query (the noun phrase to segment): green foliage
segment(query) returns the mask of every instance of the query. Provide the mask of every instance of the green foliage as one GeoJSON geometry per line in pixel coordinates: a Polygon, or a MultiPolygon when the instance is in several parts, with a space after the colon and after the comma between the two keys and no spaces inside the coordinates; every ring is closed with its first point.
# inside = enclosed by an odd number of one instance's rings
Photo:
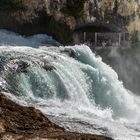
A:
{"type": "Polygon", "coordinates": [[[131,34],[131,39],[132,43],[138,42],[139,41],[138,36],[138,32],[136,30],[135,32],[131,34]]]}
{"type": "Polygon", "coordinates": [[[135,32],[131,34],[131,38],[132,46],[135,47],[140,47],[140,43],[139,39],[138,35],[139,36],[137,31],[135,31],[135,32]]]}
{"type": "Polygon", "coordinates": [[[62,10],[62,12],[75,17],[75,18],[79,17],[82,13],[84,8],[84,4],[86,0],[67,0],[66,4],[65,5],[61,10],[62,10]]]}
{"type": "Polygon", "coordinates": [[[20,10],[22,7],[22,1],[20,0],[0,0],[0,10],[6,11],[4,10],[8,11],[9,10],[15,10],[13,11],[17,10],[20,10]]]}
{"type": "Polygon", "coordinates": [[[52,16],[49,22],[48,29],[49,27],[50,32],[53,36],[56,40],[57,39],[62,43],[66,45],[70,44],[72,41],[72,35],[71,31],[67,25],[66,24],[59,21],[56,21],[52,16]]]}

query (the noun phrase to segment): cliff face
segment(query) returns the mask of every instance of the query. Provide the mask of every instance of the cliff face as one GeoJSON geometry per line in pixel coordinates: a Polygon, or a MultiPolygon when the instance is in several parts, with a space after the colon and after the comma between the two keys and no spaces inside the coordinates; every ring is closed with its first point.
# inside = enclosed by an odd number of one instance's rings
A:
{"type": "Polygon", "coordinates": [[[131,32],[140,32],[140,0],[12,0],[2,0],[0,3],[1,6],[0,11],[0,28],[5,28],[13,30],[22,34],[28,35],[36,33],[46,33],[52,36],[59,41],[64,44],[69,44],[73,42],[72,35],[72,30],[76,25],[97,21],[109,23],[115,23],[116,25],[125,26],[131,32]]]}
{"type": "Polygon", "coordinates": [[[89,5],[89,9],[88,14],[89,12],[89,19],[87,19],[91,21],[97,20],[104,21],[110,23],[115,23],[115,24],[127,27],[127,30],[128,28],[129,32],[140,31],[140,0],[90,0],[89,5]]]}

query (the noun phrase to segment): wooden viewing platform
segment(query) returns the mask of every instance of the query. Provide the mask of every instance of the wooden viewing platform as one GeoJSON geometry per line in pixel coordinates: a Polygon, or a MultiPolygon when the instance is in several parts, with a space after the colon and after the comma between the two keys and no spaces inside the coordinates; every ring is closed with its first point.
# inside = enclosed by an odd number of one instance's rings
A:
{"type": "Polygon", "coordinates": [[[131,42],[130,41],[130,36],[128,32],[125,28],[121,28],[115,25],[116,24],[100,23],[95,22],[93,23],[89,23],[78,26],[74,29],[74,40],[75,44],[77,44],[86,43],[90,45],[88,46],[95,47],[107,47],[109,46],[114,47],[118,47],[123,46],[130,47],[131,42]]]}

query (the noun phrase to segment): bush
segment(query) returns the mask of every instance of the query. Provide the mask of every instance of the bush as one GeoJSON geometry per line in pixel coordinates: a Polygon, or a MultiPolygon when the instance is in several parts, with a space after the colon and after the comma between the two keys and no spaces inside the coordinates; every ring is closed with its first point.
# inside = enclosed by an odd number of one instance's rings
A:
{"type": "Polygon", "coordinates": [[[137,31],[135,31],[135,32],[131,34],[131,38],[132,46],[135,47],[140,47],[140,43],[139,39],[138,35],[139,36],[137,31]]]}
{"type": "Polygon", "coordinates": [[[85,0],[67,0],[65,5],[64,6],[61,11],[64,13],[69,14],[67,15],[74,16],[76,18],[80,16],[81,15],[84,8],[84,6],[85,0]]]}
{"type": "Polygon", "coordinates": [[[4,11],[7,10],[5,11],[12,10],[20,10],[22,7],[22,1],[20,0],[0,0],[0,10],[4,11]]]}
{"type": "Polygon", "coordinates": [[[53,36],[55,39],[59,39],[60,42],[66,45],[70,44],[70,42],[71,44],[73,39],[72,38],[72,33],[68,26],[64,23],[59,21],[54,21],[56,20],[52,17],[51,17],[49,22],[48,27],[50,31],[50,32],[53,36]]]}

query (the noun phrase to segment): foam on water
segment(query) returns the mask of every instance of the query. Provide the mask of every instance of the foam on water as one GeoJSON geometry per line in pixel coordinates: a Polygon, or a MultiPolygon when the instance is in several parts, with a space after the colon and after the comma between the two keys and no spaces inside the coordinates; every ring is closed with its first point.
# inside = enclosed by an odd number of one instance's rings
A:
{"type": "MultiPolygon", "coordinates": [[[[15,40],[14,47],[11,43],[14,35],[10,33],[9,38],[9,42],[8,48],[4,40],[0,48],[0,90],[4,90],[6,95],[16,102],[22,105],[35,107],[41,110],[45,114],[49,116],[54,121],[67,129],[80,132],[101,134],[109,136],[119,140],[140,140],[140,110],[139,112],[140,104],[140,99],[134,95],[123,86],[123,83],[118,80],[117,73],[109,66],[102,62],[101,58],[96,56],[92,52],[88,46],[84,45],[79,45],[63,47],[47,47],[31,48],[30,45],[22,45],[29,41],[32,45],[32,40],[25,39],[19,35],[20,40],[19,41],[23,43],[20,47],[15,40]]],[[[33,42],[38,42],[34,37],[33,42]]],[[[0,34],[3,34],[2,30],[0,34]]],[[[4,35],[6,39],[6,34],[4,34],[4,35]]]]}

